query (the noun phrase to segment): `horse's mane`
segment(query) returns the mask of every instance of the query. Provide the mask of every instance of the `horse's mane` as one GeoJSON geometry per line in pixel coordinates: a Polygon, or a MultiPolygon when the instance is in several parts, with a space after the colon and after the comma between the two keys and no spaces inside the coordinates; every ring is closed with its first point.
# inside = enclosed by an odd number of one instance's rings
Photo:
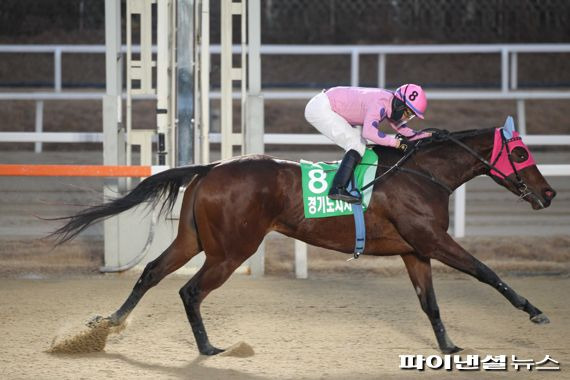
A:
{"type": "Polygon", "coordinates": [[[424,140],[431,141],[444,141],[448,140],[450,136],[459,139],[476,136],[488,133],[492,130],[494,130],[494,127],[490,128],[478,129],[472,129],[450,132],[444,129],[430,128],[425,129],[421,131],[432,132],[432,137],[424,140]]]}

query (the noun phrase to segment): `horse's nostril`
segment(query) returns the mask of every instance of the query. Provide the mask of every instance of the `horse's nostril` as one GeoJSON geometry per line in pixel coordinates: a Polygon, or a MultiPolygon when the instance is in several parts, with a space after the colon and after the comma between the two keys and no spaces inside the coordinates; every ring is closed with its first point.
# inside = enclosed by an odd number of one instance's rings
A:
{"type": "Polygon", "coordinates": [[[556,193],[554,190],[550,189],[550,190],[545,191],[545,193],[544,193],[546,197],[546,198],[551,199],[553,199],[555,197],[556,193]]]}

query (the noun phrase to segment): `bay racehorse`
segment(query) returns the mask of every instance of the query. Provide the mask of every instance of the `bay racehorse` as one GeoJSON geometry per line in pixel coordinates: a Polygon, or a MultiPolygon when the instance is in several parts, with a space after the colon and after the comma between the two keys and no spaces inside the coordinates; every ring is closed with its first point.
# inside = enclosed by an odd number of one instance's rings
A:
{"type": "MultiPolygon", "coordinates": [[[[203,250],[206,256],[203,266],[179,291],[201,355],[212,355],[223,352],[209,342],[200,311],[200,304],[210,292],[221,286],[240,265],[255,252],[267,233],[273,230],[313,245],[352,254],[355,236],[353,218],[349,215],[329,218],[305,219],[303,210],[300,164],[261,155],[249,155],[210,164],[174,168],[147,178],[125,196],[67,217],[68,223],[54,232],[60,244],[72,238],[92,223],[117,214],[144,202],[156,207],[160,201],[164,210],[172,207],[181,187],[185,187],[177,236],[170,246],[156,259],[147,265],[124,304],[109,317],[95,319],[93,323],[103,320],[112,325],[121,325],[147,291],[203,250]]],[[[527,313],[531,321],[538,324],[549,323],[548,318],[535,306],[518,294],[489,268],[464,249],[448,234],[450,193],[462,184],[477,176],[486,174],[536,209],[548,207],[555,194],[535,165],[531,154],[515,132],[515,137],[503,127],[452,133],[435,130],[431,138],[423,140],[409,150],[405,157],[396,149],[374,146],[382,163],[377,170],[377,175],[390,172],[374,184],[372,199],[365,214],[366,230],[366,254],[376,256],[401,255],[423,310],[431,322],[440,350],[447,354],[461,350],[449,338],[441,319],[432,282],[431,259],[437,260],[493,287],[515,307],[527,313]]]]}

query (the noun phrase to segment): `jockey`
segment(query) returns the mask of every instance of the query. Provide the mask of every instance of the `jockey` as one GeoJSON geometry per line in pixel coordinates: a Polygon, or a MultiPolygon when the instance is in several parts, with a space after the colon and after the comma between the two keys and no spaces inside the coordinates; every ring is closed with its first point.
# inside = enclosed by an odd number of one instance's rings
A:
{"type": "Polygon", "coordinates": [[[379,145],[390,146],[405,152],[409,146],[409,142],[430,136],[430,133],[419,133],[408,127],[406,123],[416,116],[423,120],[427,105],[426,95],[420,86],[413,84],[406,84],[401,86],[394,92],[377,88],[345,87],[334,87],[322,92],[311,99],[305,109],[305,119],[320,132],[326,136],[346,151],[334,179],[328,195],[331,199],[345,201],[351,203],[359,202],[360,199],[350,194],[346,188],[355,167],[360,161],[365,152],[367,139],[379,145]],[[398,132],[399,138],[392,137],[379,130],[380,123],[386,118],[391,127],[398,132]]]}

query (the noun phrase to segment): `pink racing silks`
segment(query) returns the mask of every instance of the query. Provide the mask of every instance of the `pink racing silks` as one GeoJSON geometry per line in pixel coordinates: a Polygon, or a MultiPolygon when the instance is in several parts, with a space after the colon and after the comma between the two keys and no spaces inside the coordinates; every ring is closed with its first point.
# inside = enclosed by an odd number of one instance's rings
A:
{"type": "Polygon", "coordinates": [[[397,147],[399,141],[393,137],[386,134],[378,129],[379,125],[383,120],[387,119],[390,126],[396,131],[404,136],[415,140],[429,136],[429,134],[423,133],[418,133],[404,124],[399,126],[389,119],[392,114],[392,100],[394,96],[393,92],[377,88],[351,87],[339,86],[327,90],[326,94],[330,102],[332,110],[343,118],[351,125],[362,125],[362,136],[378,145],[397,147]]]}
{"type": "MultiPolygon", "coordinates": [[[[505,144],[503,146],[502,133],[502,128],[495,128],[494,143],[490,163],[506,176],[508,176],[514,173],[513,167],[509,161],[508,155],[517,147],[522,147],[528,152],[528,158],[523,162],[518,163],[513,159],[513,164],[517,171],[519,171],[525,168],[536,164],[534,159],[529,149],[523,142],[518,132],[512,130],[512,138],[506,140],[505,144]]],[[[495,170],[491,170],[490,174],[501,178],[505,177],[495,170]]]]}

